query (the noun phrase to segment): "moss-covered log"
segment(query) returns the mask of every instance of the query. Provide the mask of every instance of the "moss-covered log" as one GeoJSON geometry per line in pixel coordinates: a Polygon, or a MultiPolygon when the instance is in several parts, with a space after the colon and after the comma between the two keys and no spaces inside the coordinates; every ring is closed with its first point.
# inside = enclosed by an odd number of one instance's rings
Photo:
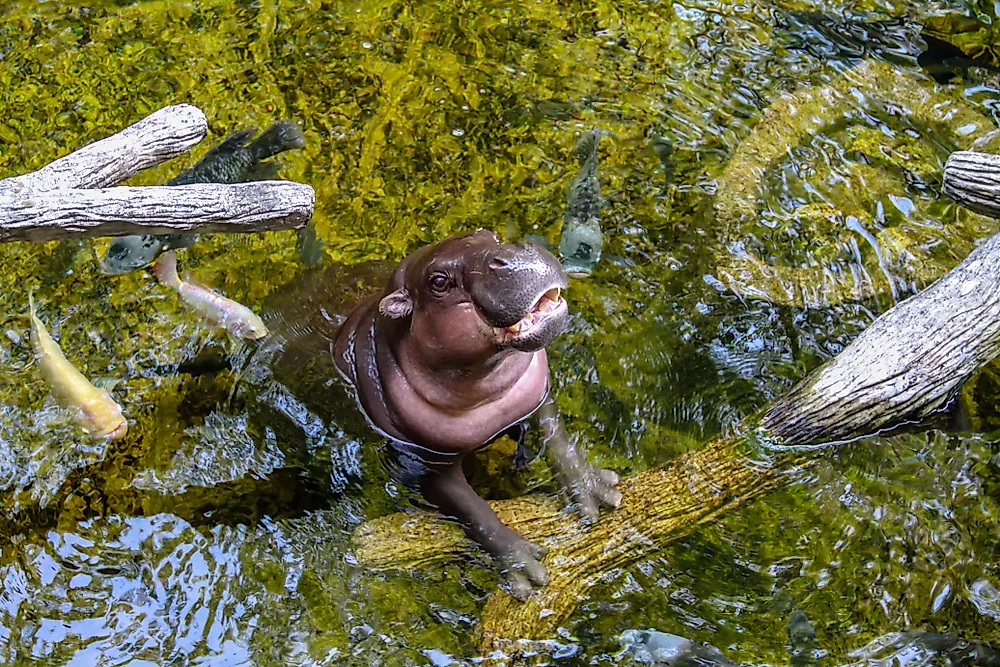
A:
{"type": "MultiPolygon", "coordinates": [[[[758,422],[749,423],[732,439],[715,441],[695,452],[622,482],[622,506],[587,528],[552,501],[533,496],[493,503],[502,520],[528,539],[550,547],[545,562],[551,580],[548,587],[523,604],[498,591],[486,604],[478,630],[478,645],[485,655],[501,647],[506,655],[517,655],[517,646],[504,638],[543,638],[552,636],[588,591],[608,573],[642,559],[703,522],[756,497],[788,479],[800,460],[791,451],[798,445],[863,437],[924,416],[946,404],[965,378],[1000,352],[1000,236],[996,235],[928,289],[887,311],[846,349],[773,404],[758,422]]],[[[414,568],[456,555],[468,547],[459,529],[427,514],[398,514],[369,523],[358,530],[354,542],[358,563],[374,569],[414,568]]]]}
{"type": "Polygon", "coordinates": [[[0,180],[0,242],[13,241],[41,242],[83,236],[113,236],[183,232],[253,232],[301,228],[312,218],[315,194],[309,185],[284,182],[262,182],[226,185],[212,184],[141,188],[109,188],[144,170],[184,153],[207,135],[207,124],[204,113],[189,104],[165,107],[111,137],[92,143],[29,174],[0,180]]]}
{"type": "MultiPolygon", "coordinates": [[[[949,267],[931,250],[942,241],[938,233],[925,231],[934,224],[911,224],[921,219],[930,223],[939,213],[930,208],[934,200],[919,197],[905,200],[914,208],[894,220],[878,213],[906,194],[906,182],[919,181],[936,184],[940,170],[935,146],[993,151],[1000,149],[995,121],[967,101],[926,81],[903,75],[889,63],[869,60],[847,70],[824,86],[805,86],[774,99],[745,140],[739,144],[719,177],[714,206],[725,251],[720,253],[716,273],[720,286],[743,296],[797,308],[813,308],[888,294],[893,298],[929,284],[949,267]],[[836,173],[815,177],[840,184],[802,193],[795,204],[772,201],[767,193],[769,180],[797,161],[812,162],[799,151],[816,150],[817,137],[841,137],[848,153],[859,157],[845,161],[836,173]],[[902,108],[920,141],[901,133],[890,140],[887,134],[868,126],[873,116],[897,113],[902,108]],[[851,245],[856,240],[866,249],[853,272],[830,251],[851,245]],[[765,253],[759,243],[771,243],[765,253]]],[[[969,167],[968,151],[954,152],[945,173],[944,191],[947,195],[961,188],[969,194],[958,202],[977,212],[991,214],[982,204],[984,170],[960,172],[969,167]]],[[[947,237],[978,238],[974,216],[964,216],[945,225],[947,237]]],[[[828,168],[816,163],[821,173],[828,168]]]]}

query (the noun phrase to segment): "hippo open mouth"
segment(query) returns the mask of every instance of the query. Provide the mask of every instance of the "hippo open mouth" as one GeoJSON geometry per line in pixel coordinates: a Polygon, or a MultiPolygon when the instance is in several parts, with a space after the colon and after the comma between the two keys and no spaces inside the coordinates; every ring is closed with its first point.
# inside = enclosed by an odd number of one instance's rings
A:
{"type": "Polygon", "coordinates": [[[501,345],[527,351],[541,349],[562,332],[565,327],[568,311],[567,303],[561,295],[561,286],[553,286],[542,292],[525,315],[514,324],[504,328],[494,327],[501,345]]]}

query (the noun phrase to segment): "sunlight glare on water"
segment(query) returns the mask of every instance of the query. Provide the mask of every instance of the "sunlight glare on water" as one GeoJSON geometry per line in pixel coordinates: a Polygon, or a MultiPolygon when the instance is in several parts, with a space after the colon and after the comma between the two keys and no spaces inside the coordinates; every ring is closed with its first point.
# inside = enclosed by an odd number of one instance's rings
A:
{"type": "MultiPolygon", "coordinates": [[[[942,37],[950,10],[986,18],[992,7],[945,2],[889,3],[551,2],[256,2],[227,0],[51,2],[8,0],[0,11],[0,178],[26,173],[172,103],[195,103],[207,116],[211,133],[191,154],[137,175],[131,185],[164,184],[233,131],[290,118],[304,129],[306,147],[279,155],[280,178],[309,183],[317,192],[312,234],[208,235],[178,257],[185,270],[280,325],[327,343],[343,317],[331,307],[383,289],[384,273],[341,270],[373,259],[394,263],[422,244],[482,226],[514,241],[532,233],[557,247],[579,137],[594,126],[606,130],[599,148],[605,254],[592,275],[569,285],[569,330],[549,348],[555,391],[569,430],[586,443],[591,461],[626,475],[645,471],[728,433],[845,346],[878,315],[949,270],[997,226],[940,198],[941,169],[950,151],[972,147],[994,152],[998,83],[991,69],[952,59],[947,72],[918,66],[924,25],[942,37]]],[[[0,362],[7,371],[0,379],[0,662],[55,665],[452,665],[481,659],[477,628],[499,579],[480,553],[407,571],[371,572],[352,553],[351,537],[366,520],[413,508],[413,495],[394,481],[380,444],[340,383],[320,365],[329,349],[321,343],[283,386],[253,364],[267,355],[208,329],[145,271],[107,277],[98,267],[109,240],[0,245],[0,362]],[[128,438],[115,443],[86,440],[55,404],[32,363],[25,318],[29,288],[52,335],[87,377],[109,377],[130,421],[128,438]],[[235,371],[212,366],[235,352],[235,371]]],[[[554,636],[521,638],[520,650],[563,665],[638,664],[618,640],[626,630],[651,628],[715,647],[735,663],[789,665],[789,617],[797,609],[809,618],[824,665],[860,663],[859,650],[908,657],[893,633],[929,631],[1000,645],[1000,450],[995,442],[996,371],[989,367],[962,392],[963,418],[926,433],[874,438],[826,451],[788,486],[682,536],[647,560],[602,573],[554,636]]],[[[489,500],[534,492],[556,499],[560,493],[541,458],[516,470],[500,445],[470,465],[470,480],[489,500]]],[[[960,33],[961,39],[993,48],[992,28],[960,33]]]]}

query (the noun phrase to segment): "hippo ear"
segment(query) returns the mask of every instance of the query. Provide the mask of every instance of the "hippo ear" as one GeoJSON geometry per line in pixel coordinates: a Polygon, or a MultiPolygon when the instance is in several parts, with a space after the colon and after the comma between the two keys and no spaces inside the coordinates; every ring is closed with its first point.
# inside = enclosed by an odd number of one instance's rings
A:
{"type": "Polygon", "coordinates": [[[409,293],[404,289],[399,289],[384,297],[379,304],[379,310],[382,315],[392,318],[403,318],[409,316],[413,310],[413,300],[409,293]]]}

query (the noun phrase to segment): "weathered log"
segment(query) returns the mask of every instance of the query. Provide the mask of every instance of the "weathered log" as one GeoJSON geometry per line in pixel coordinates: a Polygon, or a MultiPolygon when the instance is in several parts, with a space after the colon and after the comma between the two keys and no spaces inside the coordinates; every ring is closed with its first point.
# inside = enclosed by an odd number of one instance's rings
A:
{"type": "Polygon", "coordinates": [[[89,190],[63,189],[40,192],[30,191],[20,196],[0,196],[0,241],[47,241],[74,236],[118,236],[132,234],[158,234],[176,232],[223,233],[252,232],[298,228],[304,226],[312,216],[315,193],[310,186],[293,182],[261,181],[228,185],[202,184],[180,186],[128,187],[89,190]]]}
{"type": "Polygon", "coordinates": [[[207,134],[207,121],[198,108],[184,104],[164,108],[118,133],[73,152],[32,173],[0,180],[0,242],[17,241],[41,242],[83,236],[114,236],[179,232],[210,233],[255,232],[301,228],[310,220],[314,206],[314,191],[309,185],[280,181],[257,182],[227,185],[207,184],[166,187],[110,188],[143,170],[186,152],[207,134]]]}
{"type": "MultiPolygon", "coordinates": [[[[523,604],[500,592],[493,593],[482,613],[477,631],[478,648],[485,656],[498,649],[519,663],[516,639],[552,637],[586,593],[608,573],[641,560],[695,527],[778,486],[807,461],[797,449],[803,445],[860,438],[925,415],[947,403],[964,379],[1000,352],[1000,234],[981,245],[966,260],[927,289],[886,312],[838,356],[815,372],[767,409],[760,420],[748,420],[734,438],[714,441],[701,449],[623,481],[621,507],[587,528],[552,501],[535,495],[492,503],[502,520],[530,540],[550,547],[544,562],[551,578],[548,586],[523,604]]],[[[361,565],[375,569],[405,569],[441,561],[471,548],[459,529],[429,513],[394,514],[363,525],[353,537],[354,554],[361,565]]]]}
{"type": "Polygon", "coordinates": [[[95,142],[59,159],[32,173],[0,181],[0,191],[44,191],[60,188],[102,188],[116,185],[144,170],[187,152],[206,136],[208,128],[205,116],[198,108],[186,103],[163,108],[112,136],[95,142]]]}
{"type": "Polygon", "coordinates": [[[945,167],[942,192],[958,203],[978,213],[1000,219],[1000,155],[989,154],[972,151],[957,151],[950,155],[945,167]]]}

